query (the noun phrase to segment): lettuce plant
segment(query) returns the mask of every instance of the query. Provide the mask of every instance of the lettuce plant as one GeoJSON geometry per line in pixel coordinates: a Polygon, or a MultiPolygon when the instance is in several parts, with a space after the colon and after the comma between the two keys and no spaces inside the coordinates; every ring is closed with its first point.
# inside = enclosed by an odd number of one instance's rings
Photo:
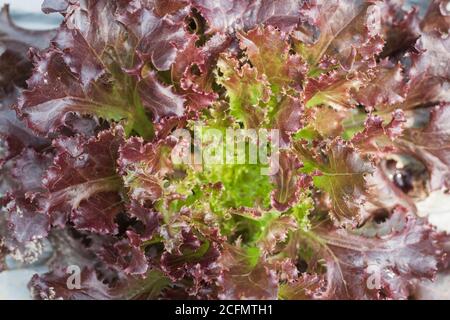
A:
{"type": "MultiPolygon", "coordinates": [[[[9,255],[28,264],[36,261],[48,241],[53,249],[48,273],[34,276],[28,284],[34,299],[402,299],[414,296],[416,285],[448,267],[445,250],[448,237],[429,224],[415,204],[436,190],[448,190],[450,175],[450,84],[450,3],[445,0],[432,0],[426,13],[404,7],[403,1],[349,0],[169,0],[45,0],[43,11],[61,13],[65,19],[56,31],[28,31],[15,26],[4,8],[0,21],[1,65],[0,152],[0,270],[8,267],[3,260],[9,255]],[[170,156],[180,141],[172,133],[179,128],[192,132],[198,124],[224,133],[227,129],[279,130],[280,143],[270,176],[261,174],[262,164],[176,164],[170,156]],[[75,287],[69,286],[74,265],[81,279],[75,287]]],[[[187,144],[186,149],[195,154],[195,145],[187,144]]]]}

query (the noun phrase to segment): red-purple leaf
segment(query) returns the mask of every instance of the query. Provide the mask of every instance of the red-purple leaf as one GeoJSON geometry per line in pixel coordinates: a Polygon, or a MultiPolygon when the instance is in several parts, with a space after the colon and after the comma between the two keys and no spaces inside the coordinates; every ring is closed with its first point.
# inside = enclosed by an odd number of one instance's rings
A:
{"type": "Polygon", "coordinates": [[[220,289],[219,298],[227,300],[246,299],[273,300],[277,298],[278,288],[278,281],[276,273],[269,266],[263,257],[259,257],[259,250],[252,250],[230,245],[226,245],[224,249],[220,262],[224,269],[223,274],[218,278],[218,282],[220,289]]]}
{"type": "Polygon", "coordinates": [[[396,109],[392,114],[392,119],[388,124],[383,124],[383,120],[380,116],[369,115],[365,122],[364,130],[354,135],[351,141],[358,150],[362,152],[369,152],[380,155],[382,153],[386,153],[395,149],[394,142],[398,137],[402,135],[406,121],[404,113],[401,109],[396,109]]]}
{"type": "Polygon", "coordinates": [[[323,151],[324,154],[312,156],[305,148],[305,144],[297,143],[295,147],[299,157],[303,161],[308,161],[313,168],[320,172],[313,178],[314,184],[316,187],[325,191],[330,196],[332,208],[330,212],[331,217],[343,224],[354,224],[362,219],[365,214],[363,206],[367,196],[367,191],[366,176],[373,172],[373,167],[372,163],[359,154],[350,144],[338,138],[330,142],[323,151]]]}
{"type": "MultiPolygon", "coordinates": [[[[418,122],[418,126],[405,130],[404,134],[398,141],[401,147],[408,153],[410,153],[423,162],[427,169],[430,175],[430,184],[431,190],[436,190],[444,186],[449,187],[448,180],[449,182],[450,148],[450,137],[449,133],[450,115],[450,105],[446,104],[425,110],[427,119],[425,123],[418,122]]],[[[423,116],[419,114],[419,118],[423,116]]]]}
{"type": "Polygon", "coordinates": [[[372,39],[377,36],[381,28],[380,23],[379,9],[369,1],[361,0],[313,0],[302,13],[305,19],[311,26],[313,30],[317,30],[320,34],[317,40],[313,38],[316,36],[315,31],[309,34],[302,32],[300,37],[305,43],[300,45],[299,50],[301,54],[312,67],[316,67],[325,54],[332,56],[340,62],[347,69],[351,69],[356,58],[359,53],[357,49],[363,49],[372,39]]]}
{"type": "Polygon", "coordinates": [[[299,56],[289,54],[290,46],[287,40],[287,34],[276,30],[272,25],[264,28],[258,27],[246,33],[242,33],[238,34],[241,47],[246,50],[247,55],[252,64],[262,76],[263,73],[267,78],[273,89],[281,90],[286,86],[291,85],[294,87],[301,87],[301,83],[303,79],[303,75],[307,73],[307,68],[299,56]]]}
{"type": "Polygon", "coordinates": [[[357,101],[368,109],[384,110],[391,106],[395,106],[404,102],[407,90],[408,89],[406,80],[404,79],[402,67],[400,64],[395,65],[387,60],[383,60],[378,66],[376,70],[377,73],[375,78],[365,87],[359,90],[355,97],[357,101]]]}
{"type": "Polygon", "coordinates": [[[160,199],[163,194],[163,183],[165,175],[172,172],[171,152],[174,144],[170,137],[166,140],[162,140],[157,143],[152,143],[144,144],[143,140],[138,138],[132,138],[120,147],[120,157],[119,162],[120,170],[124,178],[125,186],[129,188],[129,194],[132,199],[143,205],[147,202],[152,203],[160,199]]]}
{"type": "Polygon", "coordinates": [[[318,235],[326,242],[326,248],[324,252],[327,262],[327,289],[323,296],[324,298],[345,299],[407,299],[413,290],[414,279],[433,278],[444,255],[442,248],[439,242],[443,235],[438,233],[424,220],[408,214],[403,209],[399,208],[386,221],[380,224],[373,222],[369,223],[360,229],[350,232],[343,229],[329,231],[325,230],[317,230],[318,235]]]}
{"type": "Polygon", "coordinates": [[[128,239],[124,239],[114,242],[104,244],[98,253],[101,260],[109,266],[117,268],[118,270],[130,275],[141,275],[146,273],[148,268],[148,264],[143,251],[140,247],[141,243],[140,241],[134,241],[138,236],[129,230],[127,233],[128,239]]]}
{"type": "Polygon", "coordinates": [[[183,18],[186,13],[158,18],[138,0],[135,5],[103,1],[86,1],[79,5],[69,6],[66,20],[54,40],[54,46],[41,54],[35,54],[35,67],[34,74],[28,83],[29,88],[19,106],[20,111],[35,130],[43,134],[54,131],[63,124],[68,113],[87,114],[114,121],[125,120],[127,132],[135,131],[147,138],[152,137],[152,125],[145,113],[145,109],[151,111],[156,120],[163,116],[174,115],[180,116],[183,112],[183,99],[171,92],[170,88],[159,83],[154,74],[145,72],[147,62],[151,63],[159,70],[167,70],[175,60],[177,50],[174,43],[178,43],[181,48],[187,34],[183,27],[183,18]],[[46,117],[49,112],[53,117],[46,117]],[[55,89],[54,83],[59,84],[55,89]],[[47,91],[53,93],[48,96],[47,91]]]}
{"type": "Polygon", "coordinates": [[[428,33],[433,32],[438,32],[444,35],[448,34],[450,30],[450,9],[447,0],[432,0],[428,7],[428,10],[420,25],[423,31],[428,33]]]}
{"type": "Polygon", "coordinates": [[[81,288],[75,290],[71,289],[67,285],[71,272],[66,272],[68,269],[57,269],[42,276],[34,275],[29,284],[29,288],[34,299],[45,300],[102,300],[111,299],[112,297],[109,293],[109,288],[96,275],[95,271],[87,269],[83,269],[81,275],[81,288]]]}
{"type": "Polygon", "coordinates": [[[88,140],[80,136],[69,138],[60,138],[54,142],[57,153],[53,164],[47,172],[44,181],[47,191],[41,195],[41,205],[43,210],[49,214],[52,219],[52,224],[61,225],[65,224],[69,216],[76,227],[82,230],[88,230],[100,233],[108,233],[113,234],[117,232],[117,226],[114,220],[117,214],[123,209],[121,197],[118,192],[122,187],[122,182],[115,169],[119,146],[123,141],[123,130],[119,127],[106,131],[101,132],[98,136],[88,140]]]}
{"type": "Polygon", "coordinates": [[[215,32],[219,31],[226,32],[232,32],[238,29],[250,29],[259,24],[265,24],[272,25],[281,29],[288,30],[293,28],[300,20],[299,13],[303,1],[298,0],[254,1],[256,0],[246,1],[241,0],[235,1],[222,1],[214,2],[203,0],[193,0],[193,4],[206,19],[210,27],[209,32],[215,32]]]}
{"type": "MultiPolygon", "coordinates": [[[[271,177],[272,181],[275,185],[275,188],[271,195],[271,203],[274,208],[280,211],[285,211],[298,201],[301,192],[306,190],[311,185],[311,177],[304,174],[300,174],[299,171],[302,166],[302,164],[295,154],[283,150],[278,154],[277,163],[272,164],[277,166],[277,173],[271,177]]],[[[275,168],[271,169],[275,171],[275,168]]]]}
{"type": "Polygon", "coordinates": [[[161,214],[155,211],[146,208],[142,206],[136,201],[132,201],[128,208],[128,211],[131,216],[137,218],[142,225],[143,226],[139,225],[135,227],[136,231],[140,234],[143,241],[149,240],[156,234],[159,229],[162,219],[161,214]]]}

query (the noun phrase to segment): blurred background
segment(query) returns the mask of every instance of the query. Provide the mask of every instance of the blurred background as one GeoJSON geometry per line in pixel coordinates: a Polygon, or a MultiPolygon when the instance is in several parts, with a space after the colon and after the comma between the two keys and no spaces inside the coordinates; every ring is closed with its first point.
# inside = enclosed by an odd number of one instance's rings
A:
{"type": "MultiPolygon", "coordinates": [[[[62,20],[61,14],[53,14],[47,15],[41,12],[41,4],[43,0],[0,0],[0,7],[7,3],[10,3],[10,10],[12,18],[17,25],[23,28],[36,29],[42,30],[56,28],[62,20]]],[[[26,285],[34,273],[43,273],[47,271],[46,267],[38,264],[24,268],[14,265],[14,261],[10,260],[9,266],[11,270],[0,273],[0,300],[5,299],[31,299],[26,285]]],[[[429,213],[429,218],[432,223],[438,226],[442,230],[450,231],[450,215],[446,212],[450,205],[450,196],[439,192],[432,195],[421,203],[417,204],[420,212],[425,212],[429,213]]],[[[450,299],[450,275],[441,274],[435,283],[427,282],[423,282],[421,292],[418,298],[433,299],[450,299]]],[[[423,15],[431,0],[405,0],[406,6],[410,7],[414,5],[419,6],[423,15]]]]}
{"type": "Polygon", "coordinates": [[[53,14],[47,15],[41,12],[41,6],[42,0],[0,0],[0,7],[8,3],[10,4],[11,15],[16,24],[24,28],[37,29],[50,29],[54,28],[58,26],[62,19],[59,14],[53,14]]]}
{"type": "MultiPolygon", "coordinates": [[[[57,27],[61,21],[61,17],[57,14],[53,14],[47,15],[41,12],[41,4],[43,0],[0,0],[0,7],[9,2],[11,10],[11,14],[15,22],[20,26],[25,28],[40,29],[47,29],[57,27]]],[[[413,5],[417,5],[424,9],[425,9],[430,0],[406,0],[409,6],[413,5]]]]}
{"type": "MultiPolygon", "coordinates": [[[[44,14],[41,10],[41,5],[44,0],[0,0],[0,8],[9,3],[11,16],[14,22],[20,27],[30,29],[39,29],[41,30],[57,28],[62,20],[62,16],[58,14],[44,14]]],[[[19,266],[15,266],[11,258],[8,265],[12,269],[7,271],[0,273],[0,300],[9,299],[30,299],[30,295],[27,286],[28,282],[35,273],[43,273],[47,271],[45,267],[37,265],[25,268],[19,266]]]]}

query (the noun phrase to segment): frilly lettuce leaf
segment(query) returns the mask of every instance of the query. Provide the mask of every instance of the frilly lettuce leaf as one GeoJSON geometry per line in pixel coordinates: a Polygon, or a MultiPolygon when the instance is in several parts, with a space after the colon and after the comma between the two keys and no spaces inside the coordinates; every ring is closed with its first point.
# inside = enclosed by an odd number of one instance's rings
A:
{"type": "MultiPolygon", "coordinates": [[[[316,235],[306,235],[300,236],[300,243],[310,247],[315,254],[320,251],[325,255],[327,272],[326,281],[326,290],[312,292],[320,299],[353,299],[357,298],[364,299],[407,299],[414,288],[413,278],[433,278],[445,256],[443,248],[439,243],[444,235],[437,232],[423,219],[414,217],[404,209],[398,208],[383,222],[370,221],[362,227],[353,231],[342,229],[333,230],[321,229],[316,230],[316,235]]],[[[310,272],[321,266],[314,264],[313,257],[310,272]]]]}
{"type": "Polygon", "coordinates": [[[139,2],[133,11],[124,3],[114,3],[107,1],[82,1],[81,5],[72,5],[68,7],[65,20],[48,50],[34,56],[35,71],[28,83],[29,88],[24,94],[19,106],[19,110],[33,129],[43,134],[53,131],[64,124],[67,114],[72,113],[93,115],[108,120],[118,121],[124,120],[127,133],[134,130],[147,139],[153,136],[152,124],[147,112],[155,119],[171,115],[182,116],[184,100],[159,81],[154,73],[146,71],[151,64],[157,70],[167,70],[176,59],[176,43],[183,43],[187,35],[182,24],[185,13],[181,12],[161,19],[139,2]],[[53,92],[49,96],[43,92],[53,92]],[[59,87],[53,87],[56,82],[59,87]],[[46,117],[49,112],[52,116],[46,117]]]}
{"type": "Polygon", "coordinates": [[[300,18],[299,13],[303,2],[298,0],[256,1],[213,2],[202,0],[194,0],[193,4],[205,18],[209,24],[210,32],[215,32],[219,31],[232,32],[237,29],[250,29],[259,24],[268,24],[273,25],[282,29],[290,29],[300,22],[300,18]]]}
{"type": "Polygon", "coordinates": [[[43,180],[46,190],[39,196],[40,208],[51,217],[52,225],[63,225],[70,219],[79,230],[88,230],[106,234],[112,234],[117,233],[117,226],[114,220],[116,216],[123,208],[122,200],[119,192],[123,186],[122,181],[116,171],[116,165],[119,147],[123,140],[124,133],[121,126],[113,129],[99,133],[98,137],[87,139],[81,136],[62,138],[54,141],[54,146],[57,151],[53,163],[47,171],[43,180]]]}
{"type": "Polygon", "coordinates": [[[277,277],[274,271],[269,268],[266,261],[264,261],[264,257],[260,257],[259,249],[254,247],[245,248],[228,245],[224,250],[221,261],[224,271],[218,280],[220,291],[219,298],[227,300],[244,299],[248,299],[271,300],[276,299],[278,291],[278,284],[277,277]]]}
{"type": "Polygon", "coordinates": [[[366,176],[373,172],[373,164],[368,160],[363,158],[351,145],[340,139],[337,139],[330,142],[325,148],[322,154],[311,156],[306,155],[306,145],[300,142],[296,144],[296,150],[300,159],[307,163],[306,170],[310,172],[316,171],[313,181],[315,186],[328,193],[331,201],[331,217],[344,224],[350,223],[353,224],[361,220],[364,213],[362,205],[367,197],[367,191],[366,176]]]}
{"type": "MultiPolygon", "coordinates": [[[[428,225],[417,203],[433,191],[448,189],[449,38],[447,1],[431,0],[426,14],[402,8],[405,1],[348,0],[206,1],[200,0],[45,0],[42,10],[62,14],[64,20],[58,30],[36,32],[16,27],[5,8],[0,17],[0,138],[0,269],[6,268],[6,254],[26,264],[37,261],[47,238],[54,249],[47,273],[33,278],[29,286],[35,299],[405,299],[413,295],[418,281],[431,278],[449,266],[444,250],[449,238],[428,225]],[[229,128],[279,130],[279,148],[271,155],[269,163],[222,164],[172,163],[171,153],[179,140],[171,135],[175,129],[185,129],[192,134],[198,124],[225,133],[229,128]],[[81,289],[70,290],[66,285],[72,265],[81,268],[81,289]]],[[[197,145],[184,141],[190,159],[200,151],[197,145]]]]}

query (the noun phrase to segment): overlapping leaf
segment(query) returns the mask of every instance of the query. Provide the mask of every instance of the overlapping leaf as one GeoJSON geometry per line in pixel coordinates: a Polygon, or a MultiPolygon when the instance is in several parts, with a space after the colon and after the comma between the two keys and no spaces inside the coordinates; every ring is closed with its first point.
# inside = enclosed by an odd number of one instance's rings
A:
{"type": "Polygon", "coordinates": [[[311,178],[308,176],[300,174],[299,169],[303,166],[296,155],[285,151],[281,151],[278,157],[277,168],[271,168],[278,171],[272,176],[272,180],[275,185],[275,189],[272,193],[271,198],[272,206],[280,211],[285,211],[297,202],[301,193],[307,190],[311,182],[311,178]]]}
{"type": "Polygon", "coordinates": [[[202,0],[196,0],[192,3],[208,21],[210,28],[209,32],[230,32],[241,29],[248,30],[259,24],[269,24],[284,29],[292,29],[300,20],[299,14],[303,1],[299,0],[256,1],[213,2],[202,0]]]}
{"type": "Polygon", "coordinates": [[[227,94],[230,100],[230,107],[232,115],[243,122],[247,128],[257,128],[262,122],[264,118],[264,110],[258,105],[262,101],[268,102],[270,95],[270,88],[267,82],[259,76],[256,69],[245,63],[239,71],[239,61],[230,57],[223,57],[218,62],[219,69],[222,74],[219,79],[219,83],[223,85],[227,90],[227,94]]]}
{"type": "Polygon", "coordinates": [[[256,248],[242,248],[228,245],[224,250],[221,262],[223,266],[224,270],[223,274],[219,277],[218,282],[220,288],[219,299],[258,299],[271,300],[276,299],[278,290],[278,284],[277,277],[274,271],[270,269],[267,263],[264,259],[259,257],[259,250],[256,248]]]}
{"type": "Polygon", "coordinates": [[[163,180],[165,176],[173,171],[171,159],[171,152],[175,142],[170,142],[170,137],[167,141],[163,140],[155,144],[144,144],[142,139],[132,138],[125,143],[120,149],[120,157],[119,161],[120,169],[124,177],[125,184],[130,190],[130,197],[142,205],[148,202],[152,203],[161,198],[163,194],[163,180]]]}
{"type": "Polygon", "coordinates": [[[108,233],[112,234],[117,232],[117,226],[114,220],[116,216],[123,208],[122,200],[119,192],[122,187],[122,182],[116,171],[116,163],[119,147],[123,140],[123,129],[119,127],[107,131],[103,131],[96,137],[89,139],[79,136],[55,140],[54,145],[57,151],[53,164],[46,173],[43,181],[47,191],[40,196],[40,208],[51,217],[52,224],[63,225],[70,219],[76,227],[82,230],[89,230],[101,233],[108,233]]]}
{"type": "Polygon", "coordinates": [[[447,187],[448,179],[449,155],[449,130],[448,128],[450,111],[449,104],[434,107],[428,110],[428,121],[421,126],[414,128],[408,129],[399,141],[400,145],[408,152],[412,154],[425,164],[430,174],[430,186],[433,190],[439,188],[443,185],[447,187]]]}
{"type": "MultiPolygon", "coordinates": [[[[0,19],[0,43],[4,48],[0,57],[0,248],[0,270],[7,253],[22,263],[36,262],[43,249],[44,238],[50,239],[54,253],[49,263],[50,272],[33,278],[29,288],[36,299],[385,299],[405,299],[414,293],[416,280],[431,278],[444,267],[443,238],[424,220],[413,216],[417,211],[416,201],[425,198],[430,191],[449,187],[448,182],[449,39],[447,1],[431,0],[427,13],[420,16],[416,8],[406,12],[401,1],[349,0],[263,0],[259,1],[147,0],[45,0],[43,11],[61,13],[65,19],[57,32],[26,31],[13,25],[5,9],[0,19]],[[176,129],[192,130],[199,123],[226,133],[228,128],[279,130],[279,149],[269,145],[271,176],[262,175],[268,164],[173,164],[170,153],[177,142],[170,134],[176,129]],[[81,289],[67,287],[72,265],[81,267],[81,289]],[[34,68],[25,56],[30,46],[34,68]]],[[[203,150],[191,141],[182,145],[193,155],[203,150]]],[[[276,143],[274,134],[267,144],[276,143]]]]}
{"type": "Polygon", "coordinates": [[[19,108],[32,128],[45,135],[63,125],[68,113],[88,114],[114,121],[125,120],[127,132],[134,130],[146,138],[152,137],[152,124],[145,112],[150,112],[154,119],[170,115],[180,116],[183,112],[184,100],[159,81],[154,73],[142,70],[148,62],[158,70],[167,70],[175,60],[177,43],[180,48],[187,36],[182,24],[186,12],[160,19],[140,1],[135,3],[136,7],[131,11],[131,4],[105,1],[82,1],[80,5],[69,6],[66,19],[53,42],[53,46],[44,53],[34,55],[35,71],[33,76],[28,82],[29,90],[25,92],[19,108]]]}
{"type": "Polygon", "coordinates": [[[360,156],[352,146],[341,140],[338,139],[331,142],[326,148],[323,155],[318,155],[312,158],[306,151],[305,146],[299,143],[295,146],[301,160],[305,162],[309,162],[310,169],[318,170],[319,174],[313,178],[315,186],[325,191],[329,194],[332,204],[331,215],[338,221],[344,223],[353,223],[361,218],[363,214],[362,206],[367,196],[366,175],[371,174],[373,170],[372,164],[360,156]]]}
{"type": "Polygon", "coordinates": [[[343,65],[348,68],[352,67],[357,55],[362,53],[357,50],[362,49],[372,38],[378,36],[380,25],[379,9],[370,1],[361,0],[351,1],[345,1],[335,0],[329,1],[315,0],[308,4],[306,10],[302,12],[308,28],[318,32],[319,36],[315,39],[315,32],[300,30],[299,37],[304,43],[299,45],[299,51],[309,64],[315,68],[326,54],[335,58],[343,65]]]}
{"type": "Polygon", "coordinates": [[[426,221],[414,217],[401,208],[397,208],[392,215],[385,222],[379,223],[371,222],[359,229],[349,232],[343,229],[330,231],[322,230],[317,230],[317,234],[325,241],[324,247],[319,243],[314,243],[315,250],[324,250],[323,254],[327,257],[327,290],[321,293],[322,298],[347,299],[407,299],[414,288],[413,278],[433,278],[444,256],[443,248],[438,244],[443,235],[436,232],[426,221]]]}

